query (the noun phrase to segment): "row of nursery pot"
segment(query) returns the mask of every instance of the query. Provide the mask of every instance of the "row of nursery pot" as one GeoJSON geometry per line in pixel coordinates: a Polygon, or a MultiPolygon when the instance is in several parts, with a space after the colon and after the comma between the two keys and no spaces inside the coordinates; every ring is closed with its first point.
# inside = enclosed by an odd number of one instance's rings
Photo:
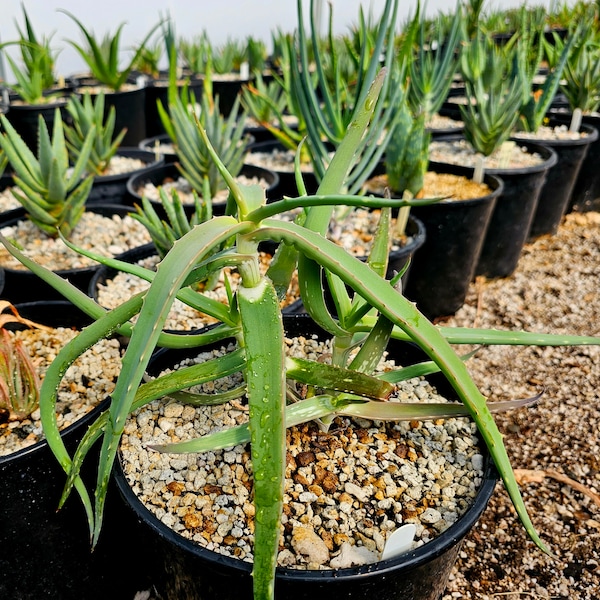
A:
{"type": "MultiPolygon", "coordinates": [[[[168,245],[157,271],[77,248],[103,265],[147,279],[150,285],[142,294],[135,291],[110,311],[62,277],[30,259],[4,235],[0,240],[8,252],[67,299],[70,317],[77,307],[89,320],[49,360],[42,374],[39,411],[45,440],[37,447],[56,471],[40,479],[48,488],[40,492],[33,471],[3,456],[0,466],[17,474],[17,495],[0,494],[3,510],[0,590],[10,597],[130,597],[142,590],[167,598],[261,598],[357,595],[440,599],[462,539],[480,516],[500,475],[531,538],[543,550],[548,550],[531,524],[491,410],[450,343],[597,344],[599,339],[514,332],[461,331],[436,326],[401,293],[401,271],[387,278],[390,212],[421,208],[426,201],[350,194],[345,188],[385,80],[385,70],[374,79],[320,181],[317,194],[267,201],[264,188],[237,182],[212,147],[202,126],[196,128],[231,192],[231,207],[185,229],[168,245]],[[362,260],[325,237],[333,215],[340,207],[381,209],[382,217],[370,254],[362,260]],[[60,428],[66,395],[95,393],[104,401],[71,441],[60,428]],[[182,333],[165,328],[176,299],[215,319],[213,325],[182,333]],[[287,318],[282,309],[283,293],[295,282],[307,315],[287,318]],[[225,275],[226,301],[217,301],[208,294],[210,280],[232,269],[239,275],[225,275]],[[110,365],[83,368],[89,355],[109,356],[110,365]],[[264,242],[276,248],[263,271],[259,248],[264,242]],[[300,210],[294,222],[278,217],[291,210],[300,210]],[[434,376],[435,390],[423,377],[434,376]]],[[[43,325],[44,319],[18,307],[7,319],[30,332],[30,318],[43,325]]],[[[28,394],[22,386],[4,409],[13,424],[28,394]]],[[[31,364],[20,353],[8,352],[18,363],[31,381],[31,364]]],[[[494,403],[493,410],[506,410],[529,402],[494,403]]],[[[155,222],[153,242],[166,242],[155,222]]],[[[490,188],[501,189],[501,180],[489,176],[490,188]]],[[[16,333],[3,337],[16,345],[16,333]]]]}

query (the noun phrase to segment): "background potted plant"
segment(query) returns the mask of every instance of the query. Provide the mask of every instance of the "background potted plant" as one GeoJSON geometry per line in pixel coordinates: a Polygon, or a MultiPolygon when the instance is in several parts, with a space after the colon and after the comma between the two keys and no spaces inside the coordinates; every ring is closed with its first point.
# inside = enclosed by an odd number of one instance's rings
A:
{"type": "MultiPolygon", "coordinates": [[[[145,96],[145,86],[140,82],[130,80],[133,69],[145,45],[160,25],[160,22],[152,27],[125,65],[121,67],[121,35],[125,23],[121,23],[113,34],[106,34],[103,39],[98,39],[78,18],[68,11],[61,9],[78,27],[85,40],[85,46],[73,40],[67,40],[82,58],[89,69],[90,79],[81,78],[78,84],[79,88],[88,87],[91,94],[97,93],[98,85],[105,93],[105,101],[107,111],[111,106],[115,106],[116,118],[115,127],[118,132],[125,127],[127,131],[122,143],[127,146],[135,146],[146,137],[145,96]]],[[[76,87],[76,91],[82,91],[76,87]]]]}
{"type": "Polygon", "coordinates": [[[465,81],[466,103],[460,107],[464,128],[464,139],[433,141],[430,147],[430,164],[440,162],[468,164],[484,172],[500,176],[505,185],[493,211],[476,268],[475,274],[490,277],[504,277],[513,272],[527,237],[538,199],[544,184],[547,172],[557,161],[556,153],[550,148],[533,142],[522,142],[517,145],[509,139],[515,128],[525,98],[529,98],[529,90],[525,81],[525,73],[519,68],[514,44],[498,45],[485,33],[479,32],[474,39],[468,40],[461,54],[461,72],[465,81]]]}
{"type": "Polygon", "coordinates": [[[31,149],[35,150],[37,143],[38,116],[41,114],[51,132],[55,108],[60,107],[63,120],[68,118],[65,108],[70,92],[58,79],[55,69],[57,53],[52,46],[52,37],[39,37],[35,32],[24,6],[23,7],[24,26],[22,30],[17,23],[18,40],[6,42],[0,46],[11,68],[15,81],[10,85],[8,97],[10,110],[7,114],[9,120],[31,149]],[[13,45],[18,45],[20,57],[18,62],[5,51],[13,45]]]}
{"type": "Polygon", "coordinates": [[[162,163],[162,159],[156,157],[154,153],[140,148],[122,147],[121,143],[126,134],[125,127],[119,132],[115,132],[116,111],[113,105],[105,111],[105,94],[101,91],[92,98],[88,91],[84,91],[82,100],[77,96],[70,97],[67,109],[72,118],[72,125],[64,127],[70,157],[76,161],[89,133],[93,130],[94,143],[86,167],[87,171],[94,174],[94,182],[87,201],[117,204],[123,203],[129,198],[126,185],[131,176],[151,166],[157,166],[162,163]]]}
{"type": "MultiPolygon", "coordinates": [[[[119,253],[128,248],[128,244],[141,245],[140,238],[147,242],[147,234],[143,228],[136,228],[136,222],[126,220],[127,208],[111,205],[99,204],[86,210],[86,204],[93,182],[93,174],[86,174],[87,164],[94,141],[94,126],[89,132],[75,164],[71,168],[60,112],[56,109],[52,139],[41,116],[38,125],[39,149],[36,156],[26,145],[3,114],[0,118],[4,132],[0,138],[0,145],[14,170],[12,194],[23,206],[26,215],[12,215],[3,224],[3,231],[22,247],[71,280],[87,290],[91,274],[97,265],[84,261],[74,253],[69,252],[59,236],[71,237],[78,236],[89,247],[94,244],[105,253],[119,253]]],[[[17,263],[10,262],[9,255],[4,255],[5,284],[4,295],[13,302],[31,301],[31,295],[37,299],[52,296],[52,287],[45,288],[17,263]]]]}
{"type": "Polygon", "coordinates": [[[156,192],[150,197],[152,191],[148,187],[159,187],[165,183],[175,185],[181,184],[179,191],[181,200],[190,213],[194,210],[194,201],[190,194],[193,189],[206,202],[211,202],[215,214],[223,212],[227,201],[226,184],[210,158],[206,145],[198,133],[196,119],[206,128],[210,141],[222,154],[223,160],[235,176],[256,177],[261,179],[264,186],[274,190],[278,182],[274,172],[251,165],[244,165],[244,157],[247,151],[247,140],[244,133],[244,121],[239,118],[240,100],[236,100],[227,118],[220,112],[218,100],[213,98],[209,91],[204,92],[198,104],[195,94],[185,86],[178,90],[172,85],[169,97],[168,111],[159,101],[158,107],[160,116],[177,155],[177,162],[158,166],[130,178],[127,185],[130,193],[138,202],[144,194],[148,195],[158,210],[162,209],[156,192]],[[187,193],[189,201],[182,194],[187,193]]]}

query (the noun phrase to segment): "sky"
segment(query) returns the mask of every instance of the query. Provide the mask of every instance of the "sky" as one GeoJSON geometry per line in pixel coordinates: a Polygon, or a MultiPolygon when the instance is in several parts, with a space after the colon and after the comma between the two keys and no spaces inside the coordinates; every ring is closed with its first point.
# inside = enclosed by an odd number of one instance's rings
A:
{"type": "MultiPolygon", "coordinates": [[[[149,0],[130,2],[119,0],[62,0],[58,3],[51,0],[0,0],[0,43],[18,39],[15,21],[22,30],[24,22],[21,5],[25,7],[37,35],[52,35],[52,46],[60,50],[57,61],[57,73],[66,76],[86,70],[83,61],[67,40],[82,43],[82,37],[76,25],[61,9],[72,13],[100,39],[107,33],[114,34],[120,24],[124,23],[121,38],[124,60],[128,58],[130,48],[142,41],[149,30],[168,12],[174,20],[177,36],[188,39],[206,29],[212,44],[223,44],[228,38],[243,39],[249,36],[264,40],[270,49],[271,33],[279,28],[284,31],[294,31],[297,20],[296,0],[280,0],[276,2],[260,2],[249,0],[224,0],[217,2],[210,0],[149,0]]],[[[386,0],[330,0],[333,7],[335,33],[345,33],[350,26],[358,22],[359,6],[368,14],[371,10],[375,16],[381,13],[386,0]]],[[[456,5],[454,0],[429,0],[425,3],[428,16],[441,12],[451,13],[456,5]]],[[[488,0],[484,10],[514,7],[524,3],[517,0],[488,0]]],[[[400,24],[414,11],[417,0],[400,0],[399,19],[400,24]]],[[[536,0],[529,3],[530,6],[550,6],[553,0],[536,0]]],[[[10,69],[5,65],[7,80],[12,81],[10,69]]],[[[321,0],[324,7],[328,4],[326,0],[321,0]]]]}

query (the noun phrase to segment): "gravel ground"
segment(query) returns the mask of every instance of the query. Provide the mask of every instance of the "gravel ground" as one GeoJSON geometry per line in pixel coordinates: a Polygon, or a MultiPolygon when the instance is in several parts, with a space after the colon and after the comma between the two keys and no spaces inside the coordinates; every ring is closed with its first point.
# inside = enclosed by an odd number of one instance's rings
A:
{"type": "MultiPolygon", "coordinates": [[[[544,390],[543,398],[532,408],[516,410],[497,417],[514,469],[524,469],[522,489],[526,504],[536,527],[557,558],[550,558],[537,549],[521,528],[507,495],[500,484],[480,522],[467,538],[443,600],[468,599],[486,600],[508,598],[590,600],[600,598],[600,405],[598,388],[600,383],[600,351],[599,347],[549,348],[504,347],[485,348],[469,362],[470,370],[484,393],[494,399],[530,396],[544,390]],[[559,476],[567,476],[571,481],[558,481],[559,476]]],[[[516,271],[507,279],[473,282],[465,304],[447,324],[591,335],[600,335],[600,213],[573,213],[568,215],[556,235],[542,237],[525,247],[516,271]]]]}

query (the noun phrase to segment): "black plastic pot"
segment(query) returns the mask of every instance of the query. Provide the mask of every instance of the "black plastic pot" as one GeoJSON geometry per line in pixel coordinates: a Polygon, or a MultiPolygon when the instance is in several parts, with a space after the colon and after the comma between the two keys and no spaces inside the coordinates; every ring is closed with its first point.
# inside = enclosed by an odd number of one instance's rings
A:
{"type": "MultiPolygon", "coordinates": [[[[293,170],[282,170],[280,169],[275,171],[279,178],[279,185],[272,199],[282,199],[284,196],[297,198],[299,194],[293,170]]],[[[249,145],[248,149],[250,153],[270,153],[276,151],[285,151],[286,149],[282,143],[276,140],[265,140],[267,141],[257,142],[249,145]]],[[[319,183],[316,177],[312,171],[303,171],[303,180],[309,195],[315,193],[318,187],[319,183]]]]}
{"type": "Polygon", "coordinates": [[[125,173],[95,177],[90,194],[87,200],[88,205],[96,203],[121,204],[127,204],[131,199],[127,189],[127,181],[132,176],[140,173],[151,167],[158,166],[164,163],[164,159],[161,157],[157,158],[153,152],[147,151],[137,147],[120,147],[117,152],[117,156],[139,159],[145,163],[144,167],[125,173]]]}
{"type": "MultiPolygon", "coordinates": [[[[453,525],[436,539],[399,557],[360,567],[336,570],[311,570],[277,569],[275,592],[277,598],[289,600],[313,600],[317,598],[339,598],[395,600],[401,599],[422,600],[439,600],[443,593],[463,539],[475,524],[486,507],[495,487],[498,475],[487,452],[484,480],[472,507],[453,525]]],[[[180,600],[214,599],[225,600],[252,600],[251,564],[212,552],[178,535],[149,512],[132,491],[122,471],[121,466],[117,465],[113,475],[124,502],[138,523],[137,551],[145,557],[153,586],[161,598],[176,598],[180,600]]],[[[289,336],[318,332],[316,326],[307,330],[307,315],[297,315],[283,318],[289,336]]],[[[183,351],[161,352],[154,357],[153,368],[158,369],[171,364],[184,356],[183,351]]],[[[414,346],[403,343],[402,360],[415,359],[414,346]]]]}
{"type": "MultiPolygon", "coordinates": [[[[175,180],[181,176],[181,175],[175,163],[169,163],[146,169],[142,172],[130,177],[127,182],[127,190],[132,202],[140,205],[142,197],[139,190],[149,183],[153,184],[158,187],[166,181],[175,180]]],[[[239,174],[250,178],[253,177],[258,177],[265,180],[268,186],[266,191],[267,199],[271,199],[279,184],[278,173],[252,165],[244,164],[239,174]]],[[[226,202],[215,202],[213,205],[213,214],[217,215],[223,214],[225,210],[226,202]]],[[[163,214],[162,204],[158,201],[152,200],[152,204],[159,214],[163,214]]],[[[184,208],[189,215],[195,210],[193,204],[184,204],[184,208]]]]}
{"type": "MultiPolygon", "coordinates": [[[[63,296],[51,286],[30,271],[25,269],[5,268],[5,285],[3,297],[13,303],[36,301],[62,300],[63,296]]],[[[86,293],[90,280],[100,265],[90,265],[92,266],[73,269],[59,270],[55,272],[86,293]]],[[[95,204],[88,207],[87,210],[107,216],[118,214],[125,217],[132,209],[123,205],[95,204]]],[[[0,220],[0,228],[15,225],[24,216],[19,216],[0,220]]]]}
{"type": "Polygon", "coordinates": [[[541,192],[549,169],[557,163],[557,153],[550,147],[530,142],[523,142],[519,144],[530,152],[536,152],[543,158],[543,162],[535,166],[511,169],[488,169],[487,173],[500,176],[504,184],[503,192],[497,200],[489,224],[475,273],[489,278],[506,277],[512,274],[516,268],[523,247],[526,241],[541,192]]]}
{"type": "MultiPolygon", "coordinates": [[[[494,207],[503,190],[502,179],[486,173],[484,181],[493,192],[478,199],[442,201],[431,205],[411,208],[411,213],[424,223],[427,234],[426,242],[414,254],[408,279],[404,289],[405,296],[415,302],[420,310],[430,319],[454,314],[463,304],[473,277],[494,207]]],[[[437,163],[429,168],[437,172],[448,173],[472,178],[473,169],[454,165],[437,163]]]]}
{"type": "MultiPolygon", "coordinates": [[[[548,170],[545,183],[540,194],[527,239],[532,240],[542,235],[556,233],[563,216],[567,210],[583,161],[590,147],[598,138],[598,130],[590,125],[582,124],[580,131],[588,134],[577,139],[545,140],[533,140],[550,147],[557,153],[557,163],[548,170]]],[[[557,125],[557,122],[550,121],[549,126],[557,125]]]]}
{"type": "Polygon", "coordinates": [[[40,105],[33,105],[16,103],[12,103],[6,114],[6,117],[29,148],[35,155],[37,152],[37,145],[39,116],[41,115],[45,123],[51,138],[52,137],[55,109],[59,108],[63,123],[71,123],[71,118],[66,109],[68,97],[62,97],[51,103],[40,105]]]}
{"type": "MultiPolygon", "coordinates": [[[[147,137],[146,130],[146,116],[145,112],[146,106],[146,88],[138,86],[131,89],[126,89],[117,92],[105,90],[105,115],[114,105],[115,111],[115,132],[119,132],[125,127],[127,131],[122,141],[122,146],[129,147],[135,147],[143,139],[147,137]]],[[[84,85],[83,87],[77,89],[78,92],[84,92],[88,86],[84,85]]],[[[93,100],[96,94],[90,89],[90,94],[93,100]]]]}
{"type": "MultiPolygon", "coordinates": [[[[131,553],[128,531],[121,502],[115,502],[116,492],[109,493],[106,510],[107,523],[95,552],[91,551],[86,515],[75,491],[61,510],[57,511],[58,503],[67,477],[44,440],[34,445],[12,454],[0,457],[0,479],[2,486],[0,497],[0,597],[23,600],[53,599],[70,600],[101,600],[107,598],[129,600],[143,588],[136,585],[135,572],[115,586],[112,560],[125,563],[136,557],[131,553]]],[[[84,327],[90,319],[67,301],[18,304],[17,308],[21,315],[50,326],[84,327]]],[[[77,422],[64,430],[62,438],[71,455],[90,424],[108,406],[105,401],[77,422]]],[[[93,488],[98,452],[93,448],[89,455],[89,461],[82,473],[86,485],[93,488]]]]}
{"type": "MultiPolygon", "coordinates": [[[[146,125],[146,136],[151,137],[166,133],[157,109],[158,100],[168,113],[169,112],[168,101],[168,89],[169,83],[168,73],[156,79],[150,80],[146,87],[145,109],[146,125]]],[[[202,81],[195,78],[190,78],[185,82],[190,91],[194,93],[197,102],[200,102],[203,91],[203,85],[202,81]]],[[[180,82],[178,85],[179,90],[184,84],[180,82]]]]}
{"type": "MultiPolygon", "coordinates": [[[[600,170],[598,166],[600,163],[600,136],[590,144],[586,155],[583,160],[565,212],[575,211],[577,212],[596,211],[600,210],[600,170]]],[[[600,114],[584,115],[582,119],[583,124],[594,128],[600,132],[600,114]]],[[[570,121],[571,115],[562,111],[557,111],[553,113],[558,119],[565,119],[570,121]]]]}

